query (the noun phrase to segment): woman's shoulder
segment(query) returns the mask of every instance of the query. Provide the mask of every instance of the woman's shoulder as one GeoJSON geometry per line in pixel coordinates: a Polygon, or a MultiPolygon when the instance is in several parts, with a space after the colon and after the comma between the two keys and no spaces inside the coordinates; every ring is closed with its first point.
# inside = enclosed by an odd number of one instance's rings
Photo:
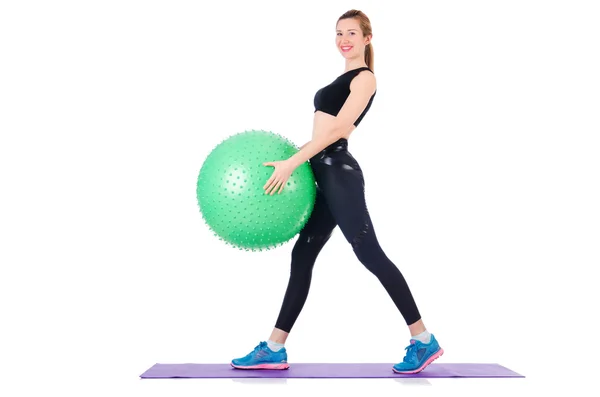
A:
{"type": "Polygon", "coordinates": [[[352,80],[351,85],[351,89],[359,86],[375,91],[377,83],[375,75],[373,71],[369,68],[365,68],[357,73],[352,80]]]}

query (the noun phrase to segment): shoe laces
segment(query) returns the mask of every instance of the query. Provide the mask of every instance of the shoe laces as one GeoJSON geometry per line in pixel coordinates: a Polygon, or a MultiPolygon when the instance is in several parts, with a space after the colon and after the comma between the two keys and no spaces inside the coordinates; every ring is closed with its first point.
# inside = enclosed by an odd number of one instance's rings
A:
{"type": "Polygon", "coordinates": [[[415,342],[411,342],[405,349],[407,352],[403,360],[403,361],[408,363],[417,361],[416,360],[416,356],[418,348],[417,347],[417,343],[415,342]]]}
{"type": "Polygon", "coordinates": [[[267,342],[263,341],[262,341],[255,347],[252,353],[256,353],[261,350],[262,350],[267,346],[267,342]]]}

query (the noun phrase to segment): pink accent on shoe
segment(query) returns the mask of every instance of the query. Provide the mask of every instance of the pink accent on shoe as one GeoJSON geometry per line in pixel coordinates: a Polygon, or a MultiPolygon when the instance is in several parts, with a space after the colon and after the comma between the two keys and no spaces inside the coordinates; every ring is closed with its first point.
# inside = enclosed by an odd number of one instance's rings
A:
{"type": "Polygon", "coordinates": [[[433,355],[420,367],[414,370],[408,371],[399,371],[394,368],[393,369],[394,373],[405,374],[414,374],[418,373],[422,371],[435,360],[441,356],[443,355],[444,351],[440,346],[440,349],[433,355]]]}
{"type": "Polygon", "coordinates": [[[289,364],[288,363],[266,364],[262,364],[251,366],[238,366],[231,363],[231,366],[237,369],[266,369],[281,370],[285,370],[289,368],[289,364]]]}

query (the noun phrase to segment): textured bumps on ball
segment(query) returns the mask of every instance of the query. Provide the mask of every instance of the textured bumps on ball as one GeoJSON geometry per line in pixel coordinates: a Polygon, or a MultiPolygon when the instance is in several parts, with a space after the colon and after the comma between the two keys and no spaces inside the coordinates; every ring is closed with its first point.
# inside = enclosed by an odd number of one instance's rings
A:
{"type": "Polygon", "coordinates": [[[316,187],[313,173],[308,163],[302,164],[293,172],[281,194],[266,195],[263,188],[273,171],[273,167],[262,165],[266,162],[287,159],[298,151],[298,147],[282,135],[262,130],[251,130],[233,135],[222,141],[212,150],[203,163],[198,176],[196,193],[199,207],[206,224],[220,240],[236,248],[255,251],[268,250],[282,245],[294,237],[306,223],[312,212],[316,195],[316,187]]]}

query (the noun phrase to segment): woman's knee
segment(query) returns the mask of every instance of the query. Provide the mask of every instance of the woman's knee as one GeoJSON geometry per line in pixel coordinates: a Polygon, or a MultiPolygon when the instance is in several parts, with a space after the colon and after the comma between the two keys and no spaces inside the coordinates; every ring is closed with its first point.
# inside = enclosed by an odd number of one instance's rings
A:
{"type": "Polygon", "coordinates": [[[292,267],[306,267],[306,263],[311,268],[325,244],[327,243],[331,236],[333,231],[332,230],[327,233],[316,234],[300,233],[299,237],[294,246],[291,253],[292,261],[292,267]]]}
{"type": "Polygon", "coordinates": [[[390,262],[377,240],[370,225],[366,224],[364,228],[352,239],[351,244],[353,250],[357,258],[368,270],[377,275],[386,273],[391,263],[390,262]]]}

